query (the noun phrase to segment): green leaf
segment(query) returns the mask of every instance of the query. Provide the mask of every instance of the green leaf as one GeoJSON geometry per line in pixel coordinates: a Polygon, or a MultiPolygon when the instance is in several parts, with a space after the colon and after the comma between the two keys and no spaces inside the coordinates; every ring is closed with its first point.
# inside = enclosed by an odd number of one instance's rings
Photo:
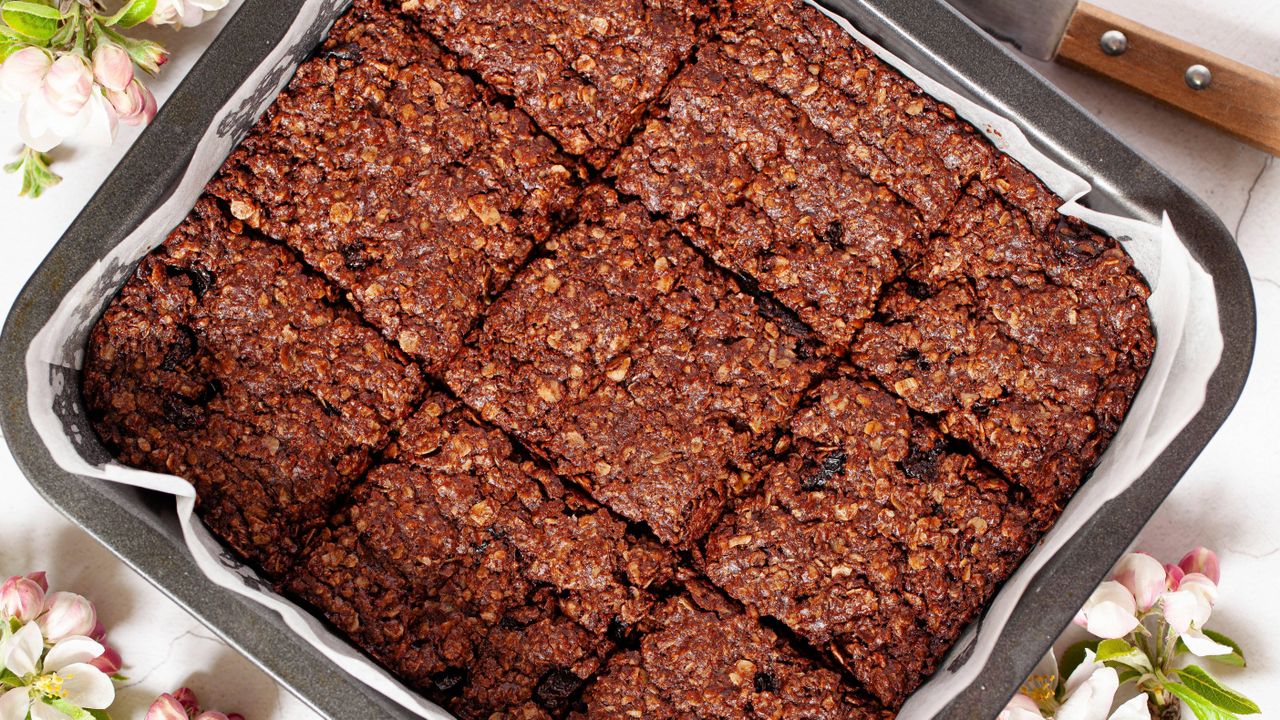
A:
{"type": "Polygon", "coordinates": [[[105,25],[110,26],[118,24],[122,27],[127,28],[133,27],[147,20],[154,12],[158,0],[130,0],[115,14],[103,21],[105,25]]]}
{"type": "Polygon", "coordinates": [[[6,668],[0,669],[0,685],[4,685],[10,687],[20,687],[24,685],[23,681],[12,671],[6,668]]]}
{"type": "Polygon", "coordinates": [[[1059,663],[1059,676],[1063,681],[1085,660],[1086,650],[1097,652],[1100,640],[1094,639],[1086,639],[1073,644],[1065,650],[1059,663]]]}
{"type": "Polygon", "coordinates": [[[62,19],[63,15],[57,8],[41,3],[28,0],[9,0],[4,3],[4,10],[14,10],[57,21],[62,19]]]}
{"type": "Polygon", "coordinates": [[[1169,692],[1181,699],[1199,720],[1239,720],[1236,716],[1227,711],[1221,709],[1214,705],[1187,686],[1179,683],[1168,683],[1163,687],[1169,692]]]}
{"type": "Polygon", "coordinates": [[[1121,685],[1138,679],[1143,677],[1144,673],[1130,668],[1125,668],[1118,671],[1118,680],[1121,685]]]}
{"type": "Polygon", "coordinates": [[[1107,663],[1115,663],[1144,672],[1152,672],[1152,667],[1149,658],[1139,649],[1120,639],[1109,639],[1101,642],[1097,650],[1097,661],[1107,663]]]}
{"type": "Polygon", "coordinates": [[[13,53],[22,48],[23,44],[6,35],[0,35],[0,63],[2,63],[13,53]]]}
{"type": "Polygon", "coordinates": [[[20,171],[22,176],[22,185],[19,195],[33,198],[38,198],[47,189],[61,182],[62,178],[50,170],[48,165],[49,159],[47,155],[25,148],[20,158],[4,167],[5,172],[11,173],[20,171]]]}
{"type": "Polygon", "coordinates": [[[73,720],[95,720],[92,714],[88,711],[73,704],[62,698],[45,698],[43,702],[68,716],[73,720]]]}
{"type": "Polygon", "coordinates": [[[57,9],[48,6],[22,0],[9,0],[0,11],[0,16],[10,28],[25,37],[39,43],[47,43],[54,35],[58,29],[62,16],[57,9]]]}
{"type": "Polygon", "coordinates": [[[1244,714],[1260,714],[1260,706],[1236,691],[1225,686],[1201,667],[1195,665],[1191,665],[1176,671],[1182,683],[1219,708],[1233,713],[1244,714]]]}

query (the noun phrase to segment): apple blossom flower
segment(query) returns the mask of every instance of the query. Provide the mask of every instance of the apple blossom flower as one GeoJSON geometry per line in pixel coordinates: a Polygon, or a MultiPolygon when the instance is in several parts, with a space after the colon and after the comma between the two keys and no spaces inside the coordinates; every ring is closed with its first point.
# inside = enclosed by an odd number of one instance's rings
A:
{"type": "Polygon", "coordinates": [[[1115,670],[1098,661],[1094,651],[1086,649],[1084,660],[1064,679],[1060,678],[1054,653],[1051,649],[1042,659],[1017,695],[1012,698],[997,720],[1042,720],[1046,716],[1061,720],[1149,720],[1144,694],[1123,704],[1113,714],[1110,710],[1119,685],[1119,676],[1115,670]]]}
{"type": "Polygon", "coordinates": [[[202,23],[228,4],[228,0],[157,0],[155,11],[147,20],[153,25],[173,25],[178,28],[195,26],[202,23]]]}
{"type": "Polygon", "coordinates": [[[48,587],[47,575],[45,571],[37,571],[35,572],[29,573],[25,576],[40,586],[42,592],[48,593],[48,587]]]}
{"type": "Polygon", "coordinates": [[[26,47],[10,55],[0,67],[0,93],[13,100],[20,101],[42,88],[45,78],[53,62],[49,53],[42,49],[34,47],[26,47]]]}
{"type": "Polygon", "coordinates": [[[0,614],[4,619],[15,618],[24,624],[33,620],[44,610],[45,593],[40,585],[29,577],[19,576],[14,576],[5,580],[0,587],[0,614]]]}
{"type": "Polygon", "coordinates": [[[1209,618],[1217,598],[1217,588],[1210,578],[1199,573],[1188,573],[1180,582],[1177,590],[1162,594],[1160,602],[1165,620],[1192,654],[1202,657],[1231,654],[1234,650],[1204,635],[1203,629],[1209,618]]]}
{"type": "MultiPolygon", "coordinates": [[[[155,75],[168,59],[168,52],[156,42],[119,33],[145,19],[156,25],[190,26],[200,24],[228,5],[229,0],[132,0],[113,13],[101,3],[88,0],[46,0],[15,11],[21,15],[41,17],[40,37],[27,33],[39,46],[24,47],[27,41],[0,35],[5,54],[0,56],[0,98],[18,103],[17,133],[24,144],[17,158],[0,166],[6,172],[21,176],[21,195],[36,197],[62,180],[51,168],[48,152],[74,136],[90,144],[105,145],[114,142],[120,123],[145,126],[157,113],[156,97],[138,81],[140,71],[155,75]]],[[[8,11],[0,29],[13,20],[8,11]]]]}
{"type": "Polygon", "coordinates": [[[157,104],[153,95],[139,80],[135,79],[122,92],[108,91],[106,95],[118,116],[119,121],[129,125],[147,125],[155,117],[157,110],[157,104]]]}
{"type": "Polygon", "coordinates": [[[59,145],[67,139],[78,135],[92,145],[109,145],[115,138],[118,127],[118,113],[99,87],[92,87],[87,99],[74,115],[67,115],[49,104],[42,93],[34,93],[26,98],[19,112],[19,134],[26,145],[36,152],[46,152],[59,145]]]}
{"type": "Polygon", "coordinates": [[[99,85],[109,91],[121,92],[134,80],[134,72],[133,61],[128,52],[120,46],[109,42],[101,42],[93,52],[93,75],[99,85]]]}
{"type": "MultiPolygon", "coordinates": [[[[82,596],[71,592],[60,591],[49,594],[45,600],[45,611],[37,620],[45,638],[55,643],[72,636],[84,636],[93,631],[97,622],[96,612],[91,602],[82,596]]],[[[97,654],[102,654],[100,648],[97,654]]]]}
{"type": "Polygon", "coordinates": [[[1215,553],[1203,547],[1198,547],[1186,554],[1179,563],[1179,567],[1187,574],[1198,573],[1205,576],[1216,585],[1220,582],[1220,567],[1218,559],[1215,553]]]}
{"type": "Polygon", "coordinates": [[[1155,606],[1162,592],[1166,591],[1166,572],[1162,564],[1151,556],[1140,553],[1131,553],[1124,556],[1116,568],[1112,578],[1127,589],[1134,597],[1137,612],[1143,613],[1155,606]]]}
{"type": "Polygon", "coordinates": [[[67,716],[49,704],[58,701],[78,708],[93,710],[106,709],[115,699],[115,689],[109,677],[89,662],[105,650],[99,643],[84,635],[71,635],[54,642],[51,648],[45,651],[46,639],[38,623],[27,623],[7,638],[0,650],[0,661],[14,676],[19,685],[10,684],[11,689],[0,696],[0,718],[25,718],[29,716],[34,720],[48,720],[67,716]]]}
{"type": "Polygon", "coordinates": [[[1074,619],[1075,623],[1083,627],[1093,635],[1107,639],[1121,638],[1134,630],[1140,624],[1136,614],[1136,602],[1133,594],[1121,583],[1114,581],[1105,581],[1097,588],[1074,619]]]}
{"type": "Polygon", "coordinates": [[[1064,684],[1065,698],[1055,714],[1056,720],[1150,720],[1145,694],[1139,695],[1123,704],[1112,713],[1111,708],[1120,683],[1117,671],[1097,661],[1095,653],[1091,650],[1085,650],[1085,658],[1072,672],[1064,684]]]}
{"type": "Polygon", "coordinates": [[[93,89],[93,75],[84,58],[74,53],[68,53],[60,56],[54,61],[45,77],[42,89],[44,97],[49,106],[63,115],[74,116],[81,110],[89,99],[93,89]]]}

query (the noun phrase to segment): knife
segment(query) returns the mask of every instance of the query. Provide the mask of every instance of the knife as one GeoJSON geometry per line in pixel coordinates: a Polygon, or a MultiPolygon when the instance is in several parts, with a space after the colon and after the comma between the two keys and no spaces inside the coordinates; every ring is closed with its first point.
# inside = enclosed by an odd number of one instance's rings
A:
{"type": "Polygon", "coordinates": [[[1273,155],[1280,155],[1280,78],[1127,19],[1089,3],[1072,0],[948,0],[964,15],[999,39],[1008,40],[1029,56],[1059,63],[1106,77],[1187,113],[1273,155]]]}

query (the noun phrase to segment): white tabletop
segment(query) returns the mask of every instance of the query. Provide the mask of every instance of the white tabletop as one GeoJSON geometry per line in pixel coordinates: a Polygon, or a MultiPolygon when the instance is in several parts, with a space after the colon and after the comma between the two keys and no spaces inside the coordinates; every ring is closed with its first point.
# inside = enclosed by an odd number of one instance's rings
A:
{"type": "MultiPolygon", "coordinates": [[[[1222,677],[1260,702],[1266,716],[1280,713],[1280,625],[1271,617],[1280,589],[1280,442],[1275,414],[1280,404],[1280,222],[1280,162],[1126,91],[1043,63],[1037,66],[1108,126],[1202,197],[1235,233],[1251,271],[1259,312],[1258,348],[1252,376],[1235,412],[1141,535],[1137,547],[1171,562],[1198,543],[1218,550],[1223,562],[1222,596],[1211,625],[1242,642],[1251,663],[1247,669],[1221,672],[1222,677]]],[[[125,658],[128,681],[115,708],[117,717],[138,717],[156,695],[183,685],[193,686],[207,707],[244,713],[249,720],[310,719],[314,714],[45,503],[27,484],[6,449],[0,451],[0,492],[5,500],[5,518],[0,524],[0,576],[46,568],[52,585],[84,594],[97,602],[111,642],[125,658]]],[[[38,202],[17,198],[14,176],[0,176],[0,320],[29,275],[121,157],[138,131],[123,127],[121,140],[112,148],[64,148],[52,153],[66,180],[38,202]]],[[[1280,3],[1264,0],[1205,3],[1198,0],[1098,0],[1105,7],[1273,73],[1280,74],[1280,3]]],[[[162,103],[224,22],[227,13],[215,23],[179,33],[155,32],[175,53],[153,88],[162,103]]],[[[0,155],[18,150],[12,108],[0,108],[0,155]]]]}

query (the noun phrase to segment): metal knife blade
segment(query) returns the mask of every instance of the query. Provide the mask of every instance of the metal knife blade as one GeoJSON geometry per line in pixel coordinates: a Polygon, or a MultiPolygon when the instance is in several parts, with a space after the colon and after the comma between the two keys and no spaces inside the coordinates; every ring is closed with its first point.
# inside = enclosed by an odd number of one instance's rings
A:
{"type": "Polygon", "coordinates": [[[1044,60],[1050,60],[1054,58],[1077,6],[1077,0],[947,0],[952,5],[976,24],[998,38],[1010,41],[1026,54],[1044,60]]]}

